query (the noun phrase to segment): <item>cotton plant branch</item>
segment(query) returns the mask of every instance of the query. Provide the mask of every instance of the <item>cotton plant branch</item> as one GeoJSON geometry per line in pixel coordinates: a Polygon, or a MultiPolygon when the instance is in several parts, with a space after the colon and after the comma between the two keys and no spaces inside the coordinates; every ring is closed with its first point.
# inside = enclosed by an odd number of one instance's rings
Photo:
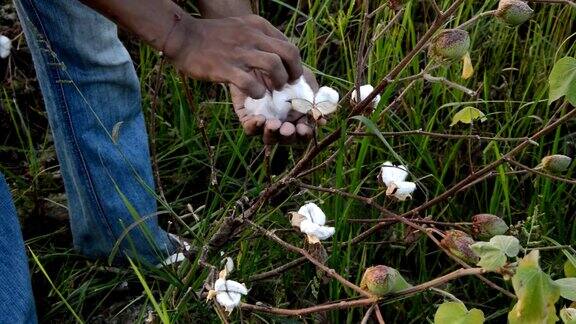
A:
{"type": "Polygon", "coordinates": [[[540,171],[520,163],[511,158],[506,158],[505,161],[510,164],[526,171],[533,174],[537,175],[557,181],[573,185],[576,185],[576,180],[561,177],[551,174],[543,172],[540,171]]]}
{"type": "MultiPolygon", "coordinates": [[[[427,137],[442,139],[470,139],[478,141],[485,141],[508,142],[521,142],[525,141],[529,139],[528,137],[516,137],[512,138],[502,137],[493,137],[476,135],[460,134],[452,134],[432,132],[424,131],[422,129],[413,130],[393,132],[379,132],[384,137],[398,137],[412,135],[426,136],[427,137]]],[[[360,137],[367,136],[377,136],[373,133],[363,132],[350,132],[349,135],[360,137]]],[[[532,145],[538,146],[538,142],[531,142],[532,145]]]]}
{"type": "Polygon", "coordinates": [[[478,94],[477,92],[459,84],[451,81],[443,77],[436,77],[431,75],[427,73],[423,74],[423,79],[431,83],[439,83],[444,85],[448,87],[462,92],[471,97],[475,98],[479,95],[478,94]]]}
{"type": "Polygon", "coordinates": [[[282,274],[287,271],[300,265],[304,263],[308,260],[306,257],[300,257],[283,265],[268,271],[251,276],[247,281],[250,282],[259,281],[271,278],[282,274]]]}
{"type": "Polygon", "coordinates": [[[471,268],[469,269],[459,269],[442,276],[421,284],[408,288],[397,293],[384,296],[380,298],[374,296],[366,297],[359,299],[337,301],[305,308],[295,309],[289,309],[244,303],[240,304],[240,309],[285,316],[302,316],[320,312],[342,309],[348,309],[356,307],[363,307],[371,305],[375,305],[389,302],[415,295],[459,278],[474,275],[480,275],[486,272],[483,268],[471,268]]]}
{"type": "MultiPolygon", "coordinates": [[[[482,168],[481,170],[471,174],[451,187],[441,194],[424,203],[401,215],[402,218],[411,218],[432,207],[450,198],[464,187],[475,181],[485,179],[490,172],[520,152],[533,142],[554,130],[559,126],[576,115],[576,109],[572,109],[563,116],[552,123],[549,124],[518,145],[506,154],[482,168]]],[[[361,237],[366,237],[383,227],[385,225],[377,224],[359,235],[353,240],[355,240],[361,237]]]]}
{"type": "Polygon", "coordinates": [[[372,295],[346,279],[339,274],[333,269],[327,267],[320,261],[315,258],[309,253],[305,250],[301,248],[295,246],[283,240],[272,232],[249,220],[245,220],[245,222],[254,228],[259,232],[273,241],[277,243],[287,250],[301,255],[304,257],[327,275],[335,279],[345,286],[356,292],[360,295],[366,297],[372,297],[372,295]]]}
{"type": "MultiPolygon", "coordinates": [[[[339,189],[317,187],[301,183],[299,185],[306,188],[345,196],[362,202],[378,210],[383,213],[388,214],[395,220],[415,229],[428,236],[437,246],[441,250],[456,262],[463,266],[465,268],[471,268],[468,264],[453,255],[443,248],[439,241],[434,237],[431,231],[434,228],[426,228],[418,224],[407,218],[406,214],[398,215],[389,211],[382,206],[376,203],[374,199],[348,193],[339,189]]],[[[371,229],[377,228],[380,229],[391,224],[384,222],[376,225],[358,235],[351,240],[347,242],[342,243],[342,245],[355,245],[364,240],[375,232],[371,229]]],[[[499,291],[510,298],[515,298],[515,296],[508,291],[502,288],[488,279],[479,274],[478,273],[477,277],[493,288],[499,291]]]]}

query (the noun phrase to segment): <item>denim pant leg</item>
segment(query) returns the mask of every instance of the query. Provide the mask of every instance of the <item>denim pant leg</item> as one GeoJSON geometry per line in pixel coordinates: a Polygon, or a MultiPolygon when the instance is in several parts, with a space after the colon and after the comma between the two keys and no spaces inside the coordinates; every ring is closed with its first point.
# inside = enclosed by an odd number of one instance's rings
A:
{"type": "Polygon", "coordinates": [[[176,248],[166,232],[159,228],[156,216],[156,203],[146,130],[141,105],[139,82],[130,56],[118,38],[116,25],[77,0],[15,0],[16,6],[33,59],[48,115],[68,199],[71,226],[75,248],[89,257],[109,257],[110,253],[118,251],[120,256],[127,254],[154,264],[174,252],[176,248]],[[116,241],[122,242],[116,251],[116,241]]]}
{"type": "Polygon", "coordinates": [[[15,208],[8,187],[2,174],[0,172],[0,323],[37,323],[36,316],[34,299],[31,286],[28,265],[28,260],[26,254],[23,240],[15,208]]]}

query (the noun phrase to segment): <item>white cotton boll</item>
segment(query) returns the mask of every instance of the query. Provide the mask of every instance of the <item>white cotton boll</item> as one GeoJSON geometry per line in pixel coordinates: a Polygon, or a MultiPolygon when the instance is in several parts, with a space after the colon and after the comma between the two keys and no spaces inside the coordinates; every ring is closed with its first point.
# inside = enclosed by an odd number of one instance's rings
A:
{"type": "Polygon", "coordinates": [[[302,76],[293,84],[288,84],[283,87],[280,91],[273,91],[272,96],[273,111],[274,111],[278,119],[284,121],[292,107],[291,103],[292,99],[303,99],[312,103],[315,97],[311,88],[302,76]]]}
{"type": "Polygon", "coordinates": [[[272,109],[272,97],[270,93],[266,92],[265,96],[260,99],[254,99],[249,97],[245,99],[244,105],[247,112],[251,115],[262,115],[268,119],[271,118],[276,118],[276,113],[272,109]]]}
{"type": "Polygon", "coordinates": [[[408,198],[412,198],[411,194],[415,191],[416,187],[416,184],[412,182],[400,181],[402,182],[395,182],[394,184],[396,188],[394,194],[392,195],[398,199],[398,200],[403,201],[407,199],[408,198]]]}
{"type": "Polygon", "coordinates": [[[12,44],[11,40],[7,37],[3,35],[0,35],[0,58],[4,59],[8,57],[10,54],[12,44]]]}
{"type": "Polygon", "coordinates": [[[214,286],[214,290],[216,293],[216,299],[219,304],[225,307],[226,311],[230,312],[240,303],[242,295],[246,295],[248,292],[247,288],[242,284],[232,280],[227,280],[220,278],[215,282],[214,286]]]}
{"type": "Polygon", "coordinates": [[[318,91],[315,96],[315,102],[318,103],[325,102],[329,102],[335,104],[337,104],[339,100],[339,93],[334,89],[326,86],[322,86],[318,91]]]}
{"type": "Polygon", "coordinates": [[[300,224],[300,230],[304,233],[316,238],[319,240],[324,240],[331,237],[336,232],[334,227],[325,226],[313,223],[310,219],[304,219],[300,224]]]}
{"type": "Polygon", "coordinates": [[[303,99],[312,103],[314,99],[314,93],[312,89],[308,83],[306,81],[302,75],[297,81],[295,84],[291,85],[292,90],[294,98],[303,99]]]}
{"type": "Polygon", "coordinates": [[[241,295],[239,294],[231,293],[233,294],[224,293],[220,293],[216,295],[216,299],[218,303],[224,307],[227,312],[232,312],[233,309],[240,304],[241,299],[241,295]]]}
{"type": "Polygon", "coordinates": [[[300,208],[297,213],[305,217],[309,220],[315,224],[320,225],[324,225],[326,220],[326,217],[323,211],[314,203],[307,203],[300,208]]]}
{"type": "MultiPolygon", "coordinates": [[[[365,100],[368,96],[368,95],[374,91],[374,89],[371,85],[367,84],[367,85],[360,86],[359,91],[360,89],[360,101],[361,101],[365,100]]],[[[351,95],[351,102],[354,106],[357,102],[357,94],[356,89],[354,89],[351,95]]],[[[375,108],[376,107],[381,99],[381,95],[377,95],[372,101],[372,102],[375,108]]]]}
{"type": "Polygon", "coordinates": [[[272,96],[272,110],[277,118],[283,121],[285,120],[288,114],[292,107],[291,104],[291,100],[295,97],[293,89],[288,85],[279,91],[273,91],[272,96]]]}
{"type": "Polygon", "coordinates": [[[408,175],[407,168],[402,165],[398,166],[394,166],[390,161],[386,161],[381,168],[381,179],[388,188],[392,183],[396,183],[400,182],[405,181],[408,175]]]}

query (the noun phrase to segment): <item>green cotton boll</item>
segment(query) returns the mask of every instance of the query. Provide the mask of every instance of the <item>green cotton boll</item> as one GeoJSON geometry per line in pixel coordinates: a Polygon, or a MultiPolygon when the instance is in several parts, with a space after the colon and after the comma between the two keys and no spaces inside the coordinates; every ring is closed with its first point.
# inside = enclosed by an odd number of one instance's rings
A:
{"type": "Polygon", "coordinates": [[[572,158],[568,157],[568,156],[557,154],[547,156],[542,159],[541,164],[544,169],[548,171],[555,172],[563,172],[567,171],[570,166],[572,162],[572,158]]]}
{"type": "Polygon", "coordinates": [[[502,235],[506,233],[509,228],[507,224],[499,217],[495,215],[489,214],[479,214],[472,217],[472,234],[475,239],[484,240],[488,240],[496,235],[502,235]]]}
{"type": "Polygon", "coordinates": [[[442,59],[447,59],[454,60],[461,59],[468,51],[470,47],[470,38],[467,31],[460,29],[444,29],[433,39],[429,54],[434,57],[438,57],[442,59]]]}
{"type": "Polygon", "coordinates": [[[411,286],[396,269],[382,265],[377,265],[366,269],[361,281],[360,287],[365,290],[367,290],[371,293],[377,296],[382,296],[390,293],[394,293],[409,288],[411,286]]]}
{"type": "Polygon", "coordinates": [[[466,233],[462,231],[458,230],[450,230],[446,232],[444,237],[441,241],[441,246],[457,257],[468,263],[475,264],[479,261],[478,255],[472,250],[470,246],[476,242],[466,233]]]}
{"type": "Polygon", "coordinates": [[[531,18],[534,12],[532,8],[526,3],[520,0],[500,0],[496,15],[498,17],[509,25],[513,26],[517,26],[525,22],[531,18]]]}

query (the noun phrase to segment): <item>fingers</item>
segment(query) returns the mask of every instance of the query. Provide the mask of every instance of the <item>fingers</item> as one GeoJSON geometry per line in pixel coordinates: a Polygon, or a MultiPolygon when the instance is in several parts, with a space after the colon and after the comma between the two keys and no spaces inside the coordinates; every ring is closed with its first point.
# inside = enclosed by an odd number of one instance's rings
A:
{"type": "Polygon", "coordinates": [[[255,99],[259,99],[265,96],[266,89],[265,85],[260,82],[253,73],[248,72],[238,68],[234,69],[230,78],[230,82],[237,87],[244,93],[249,96],[255,99]]]}
{"type": "Polygon", "coordinates": [[[247,115],[241,119],[241,123],[244,131],[246,135],[251,136],[260,134],[262,131],[263,125],[265,124],[266,120],[265,116],[261,115],[247,115]]]}
{"type": "Polygon", "coordinates": [[[280,136],[280,142],[284,144],[290,144],[296,141],[296,126],[290,122],[284,122],[280,128],[279,132],[280,136]]]}
{"type": "Polygon", "coordinates": [[[286,41],[264,36],[256,39],[257,43],[258,49],[265,52],[274,53],[278,55],[282,61],[285,68],[288,74],[289,80],[290,82],[299,78],[303,73],[303,69],[299,49],[294,45],[286,41]]]}
{"type": "Polygon", "coordinates": [[[264,126],[264,130],[263,139],[264,144],[274,144],[278,142],[279,133],[280,127],[281,129],[282,123],[277,119],[270,119],[268,120],[267,120],[264,126]]]}
{"type": "Polygon", "coordinates": [[[262,51],[258,51],[255,53],[251,54],[251,58],[246,60],[247,62],[251,62],[251,67],[265,72],[272,83],[274,89],[279,90],[287,83],[289,78],[288,73],[280,56],[276,54],[262,51]]]}

